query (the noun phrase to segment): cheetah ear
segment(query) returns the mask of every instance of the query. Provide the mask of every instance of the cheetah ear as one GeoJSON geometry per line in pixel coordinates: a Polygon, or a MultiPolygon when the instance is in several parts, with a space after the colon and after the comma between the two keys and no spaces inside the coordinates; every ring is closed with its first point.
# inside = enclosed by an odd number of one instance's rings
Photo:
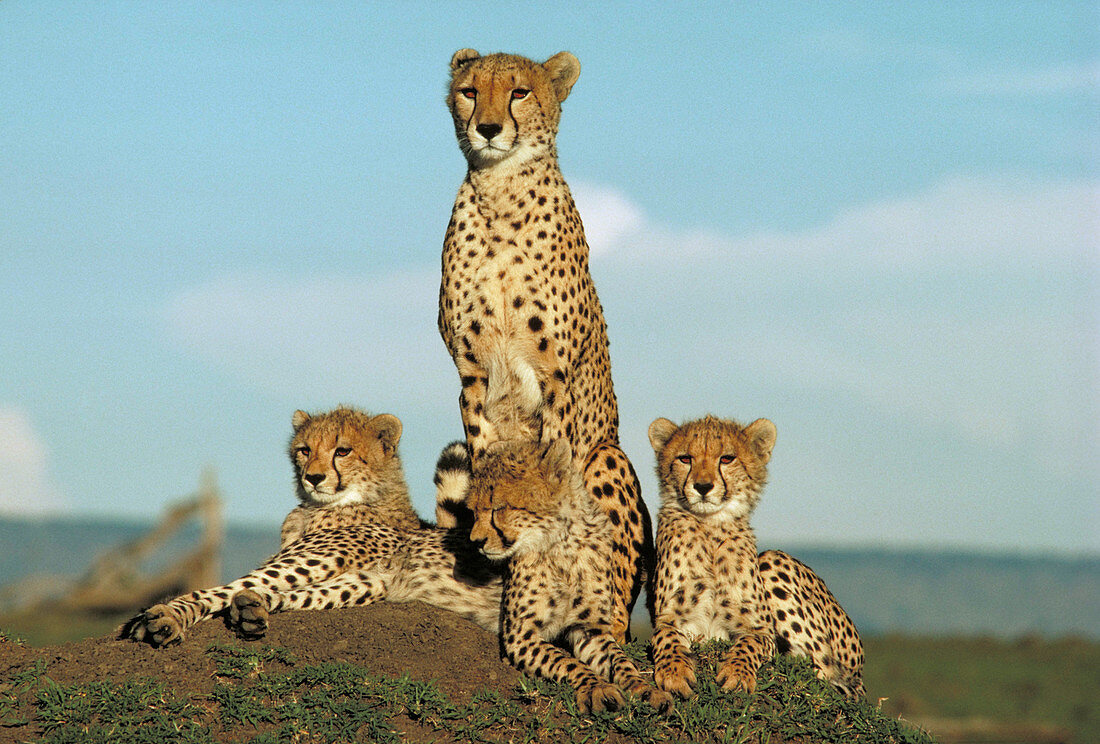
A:
{"type": "Polygon", "coordinates": [[[400,439],[402,431],[402,425],[400,421],[397,417],[390,414],[380,414],[371,419],[371,424],[375,430],[383,448],[384,453],[388,455],[394,452],[400,439]]]}
{"type": "Polygon", "coordinates": [[[665,418],[658,418],[649,425],[648,434],[651,445],[655,452],[659,453],[671,437],[679,427],[671,421],[665,418]]]}
{"type": "Polygon", "coordinates": [[[563,51],[553,56],[542,65],[549,75],[556,95],[559,102],[563,102],[568,96],[580,73],[580,62],[571,52],[563,51]]]}
{"type": "Polygon", "coordinates": [[[552,442],[546,450],[542,458],[542,468],[548,477],[563,480],[571,471],[573,464],[571,447],[568,441],[562,437],[552,442]]]}
{"type": "Polygon", "coordinates": [[[769,460],[778,435],[774,423],[767,419],[758,419],[745,428],[745,432],[753,449],[766,464],[769,460]]]}
{"type": "Polygon", "coordinates": [[[465,48],[455,52],[451,59],[450,66],[451,71],[455,72],[461,67],[479,58],[480,54],[476,50],[465,48]]]}
{"type": "Polygon", "coordinates": [[[295,430],[301,428],[304,424],[310,420],[310,415],[306,412],[302,410],[296,410],[292,417],[292,425],[295,430]]]}

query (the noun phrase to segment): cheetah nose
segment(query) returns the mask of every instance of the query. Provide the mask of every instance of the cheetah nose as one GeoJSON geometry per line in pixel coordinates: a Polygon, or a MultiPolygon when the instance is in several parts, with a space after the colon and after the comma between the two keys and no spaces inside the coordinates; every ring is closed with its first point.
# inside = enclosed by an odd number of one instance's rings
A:
{"type": "Polygon", "coordinates": [[[698,482],[694,484],[694,488],[700,496],[704,496],[711,491],[713,487],[713,483],[698,482]]]}
{"type": "Polygon", "coordinates": [[[325,474],[321,473],[313,473],[311,474],[305,474],[305,480],[306,480],[316,488],[325,478],[325,474]]]}
{"type": "Polygon", "coordinates": [[[502,125],[498,124],[488,124],[484,123],[476,126],[476,131],[487,140],[491,140],[502,131],[502,125]]]}

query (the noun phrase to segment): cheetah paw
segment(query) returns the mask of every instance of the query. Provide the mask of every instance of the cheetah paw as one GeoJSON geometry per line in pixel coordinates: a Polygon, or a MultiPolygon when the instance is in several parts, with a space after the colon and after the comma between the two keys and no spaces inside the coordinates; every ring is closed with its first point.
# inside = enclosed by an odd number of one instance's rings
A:
{"type": "Polygon", "coordinates": [[[129,636],[138,641],[144,641],[155,647],[161,647],[179,643],[183,635],[181,624],[171,609],[167,605],[159,604],[149,608],[132,620],[129,626],[129,636]]]}
{"type": "Polygon", "coordinates": [[[696,683],[696,676],[694,671],[688,663],[679,663],[655,669],[654,680],[658,687],[665,691],[686,699],[693,696],[696,683]]]}
{"type": "Polygon", "coordinates": [[[578,689],[576,698],[578,707],[582,714],[604,711],[615,712],[624,706],[625,702],[622,692],[617,686],[603,681],[594,683],[582,688],[578,689]]]}
{"type": "Polygon", "coordinates": [[[755,674],[750,673],[746,670],[735,665],[726,665],[721,668],[716,677],[716,681],[724,690],[737,691],[742,691],[750,694],[755,691],[757,682],[755,674]]]}
{"type": "Polygon", "coordinates": [[[238,592],[232,599],[229,612],[230,616],[230,625],[243,637],[247,639],[256,639],[264,636],[268,628],[269,613],[263,598],[254,592],[246,589],[238,592]]]}
{"type": "Polygon", "coordinates": [[[667,713],[673,708],[673,699],[672,695],[665,691],[647,687],[639,696],[642,700],[660,713],[667,713]]]}

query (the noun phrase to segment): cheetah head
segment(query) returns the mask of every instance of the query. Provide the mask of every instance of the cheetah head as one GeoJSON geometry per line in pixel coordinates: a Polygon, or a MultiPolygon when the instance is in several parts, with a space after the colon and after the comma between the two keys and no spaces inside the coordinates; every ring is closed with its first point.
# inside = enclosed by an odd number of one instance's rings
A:
{"type": "Polygon", "coordinates": [[[341,407],[323,414],[312,415],[300,410],[295,412],[292,419],[294,431],[289,450],[296,474],[298,496],[303,504],[311,506],[337,506],[356,503],[370,503],[375,500],[381,487],[397,478],[404,482],[396,449],[402,430],[401,422],[394,415],[384,414],[373,416],[353,409],[341,407]]]}
{"type": "Polygon", "coordinates": [[[658,418],[649,426],[649,438],[657,456],[657,472],[660,483],[663,507],[683,509],[700,517],[722,519],[746,519],[755,508],[767,476],[766,467],[776,440],[776,427],[768,419],[758,419],[744,428],[735,422],[708,416],[679,426],[665,418],[658,418]]]}
{"type": "Polygon", "coordinates": [[[560,52],[541,64],[517,55],[493,54],[483,57],[473,49],[461,49],[451,59],[451,79],[448,98],[459,144],[471,167],[477,169],[493,166],[504,161],[519,164],[541,154],[552,154],[562,104],[580,74],[580,62],[570,52],[560,52]]]}
{"type": "Polygon", "coordinates": [[[517,440],[493,443],[474,469],[466,501],[475,518],[470,537],[491,560],[504,560],[518,554],[541,551],[562,539],[570,508],[584,491],[583,481],[573,463],[569,443],[561,439],[546,447],[535,442],[517,440]]]}

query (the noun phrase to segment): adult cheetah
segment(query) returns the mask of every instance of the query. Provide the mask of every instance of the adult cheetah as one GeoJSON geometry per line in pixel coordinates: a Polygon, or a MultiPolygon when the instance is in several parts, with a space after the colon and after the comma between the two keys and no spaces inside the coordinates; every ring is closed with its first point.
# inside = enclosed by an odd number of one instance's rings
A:
{"type": "Polygon", "coordinates": [[[547,443],[565,438],[588,489],[611,518],[615,539],[614,589],[618,597],[613,624],[615,638],[624,639],[629,631],[629,615],[653,560],[650,521],[633,467],[619,445],[617,404],[612,384],[606,324],[588,268],[588,249],[581,220],[558,166],[555,140],[563,102],[580,74],[580,64],[574,55],[562,51],[541,64],[512,54],[482,55],[467,48],[453,54],[448,99],[458,141],[468,163],[467,175],[459,190],[444,241],[438,325],[461,379],[460,410],[470,455],[475,465],[494,441],[525,439],[547,443]]]}

